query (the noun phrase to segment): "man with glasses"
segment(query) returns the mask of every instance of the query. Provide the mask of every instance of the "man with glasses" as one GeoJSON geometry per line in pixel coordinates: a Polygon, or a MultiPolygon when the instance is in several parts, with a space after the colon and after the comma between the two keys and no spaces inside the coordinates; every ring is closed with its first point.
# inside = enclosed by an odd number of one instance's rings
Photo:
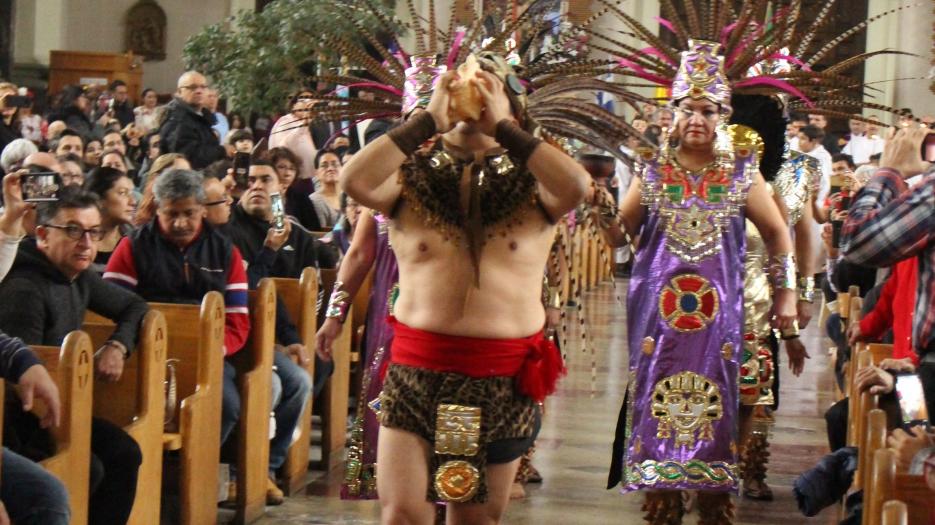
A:
{"type": "MultiPolygon", "coordinates": [[[[0,306],[0,330],[31,345],[61,345],[68,332],[81,329],[86,310],[90,310],[114,321],[117,326],[110,338],[95,354],[95,370],[98,380],[117,381],[121,378],[125,361],[134,348],[140,323],[149,306],[138,296],[104,281],[89,268],[96,255],[96,242],[102,238],[101,217],[97,196],[76,188],[66,188],[60,192],[58,200],[41,204],[38,208],[36,238],[23,241],[10,272],[0,287],[4,300],[0,306]]],[[[95,418],[92,422],[91,443],[91,480],[90,523],[125,523],[132,508],[141,456],[138,445],[119,427],[95,418]]],[[[11,429],[15,436],[14,442],[25,451],[35,451],[35,445],[41,439],[38,421],[27,414],[16,414],[11,429]]]]}
{"type": "Polygon", "coordinates": [[[215,161],[226,157],[226,150],[220,145],[212,127],[216,122],[214,115],[206,106],[208,86],[204,76],[194,71],[185,72],[179,79],[176,96],[165,108],[166,118],[159,130],[162,153],[181,153],[188,159],[195,170],[202,169],[215,161]]]}

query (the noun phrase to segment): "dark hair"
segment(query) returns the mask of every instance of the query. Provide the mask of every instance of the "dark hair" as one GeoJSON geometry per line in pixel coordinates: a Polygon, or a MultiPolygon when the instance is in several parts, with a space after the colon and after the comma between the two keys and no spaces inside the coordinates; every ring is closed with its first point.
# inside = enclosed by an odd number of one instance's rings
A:
{"type": "Polygon", "coordinates": [[[852,170],[856,168],[856,166],[851,155],[846,154],[842,153],[839,153],[832,156],[832,163],[842,162],[842,161],[847,163],[848,167],[852,170]]]}
{"type": "Polygon", "coordinates": [[[320,150],[316,153],[314,165],[317,170],[319,167],[321,158],[326,154],[334,155],[338,158],[338,162],[343,164],[342,161],[342,156],[336,150],[332,149],[325,148],[325,149],[320,150]]]}
{"type": "Polygon", "coordinates": [[[117,134],[121,136],[121,139],[123,139],[123,135],[121,131],[109,128],[108,128],[104,130],[104,132],[101,137],[102,143],[104,138],[109,135],[113,134],[117,134]]]}
{"type": "Polygon", "coordinates": [[[250,163],[250,167],[257,166],[263,166],[271,168],[274,172],[276,170],[270,160],[269,156],[265,153],[255,156],[251,156],[250,163]]]}
{"type": "Polygon", "coordinates": [[[227,176],[227,171],[233,167],[233,163],[230,159],[224,158],[211,163],[202,170],[203,174],[206,178],[212,178],[223,179],[227,176]]]}
{"type": "Polygon", "coordinates": [[[817,140],[819,141],[823,140],[825,136],[825,132],[820,128],[816,126],[810,124],[800,128],[799,132],[805,135],[809,140],[813,141],[817,140]]]}
{"type": "Polygon", "coordinates": [[[237,129],[231,133],[229,139],[229,143],[232,145],[241,140],[249,140],[253,141],[254,139],[253,135],[248,131],[244,129],[237,129]]]}
{"type": "MultiPolygon", "coordinates": [[[[86,146],[86,140],[84,136],[80,133],[70,128],[67,128],[61,132],[58,137],[51,140],[48,145],[50,151],[54,153],[58,148],[61,141],[64,137],[72,136],[77,137],[82,140],[82,151],[86,146]]],[[[87,140],[88,143],[92,140],[87,140]]]]}
{"type": "MultiPolygon", "coordinates": [[[[228,118],[230,122],[231,126],[233,126],[233,122],[235,118],[239,120],[243,127],[247,127],[247,122],[241,114],[237,112],[233,111],[228,113],[228,118]]],[[[244,129],[242,128],[232,128],[233,129],[244,129]]]]}
{"type": "Polygon", "coordinates": [[[113,81],[112,81],[110,85],[109,86],[109,91],[113,91],[118,87],[122,86],[126,87],[128,85],[123,80],[117,79],[113,81]]]}
{"type": "Polygon", "coordinates": [[[63,89],[58,98],[57,110],[58,109],[62,110],[74,105],[75,101],[80,97],[85,94],[85,90],[81,86],[73,85],[66,85],[63,89]]]}
{"type": "Polygon", "coordinates": [[[119,150],[111,148],[103,151],[100,158],[101,163],[103,164],[104,160],[108,155],[115,154],[119,156],[123,159],[124,164],[128,169],[129,167],[126,156],[122,154],[119,150]]]}
{"type": "Polygon", "coordinates": [[[155,94],[155,90],[152,88],[146,88],[141,92],[140,99],[141,97],[141,101],[149,92],[154,92],[155,94]]]}
{"type": "Polygon", "coordinates": [[[796,112],[792,112],[794,113],[790,113],[789,122],[808,122],[808,117],[804,114],[796,112]]]}
{"type": "Polygon", "coordinates": [[[86,150],[88,145],[92,143],[93,142],[98,142],[103,148],[103,140],[100,138],[94,137],[89,137],[84,145],[84,149],[86,150]]]}
{"type": "Polygon", "coordinates": [[[731,106],[733,110],[729,120],[731,124],[738,124],[748,126],[758,133],[764,142],[764,149],[759,165],[759,170],[766,180],[772,180],[778,172],[783,162],[785,139],[786,123],[781,105],[773,98],[763,95],[750,95],[734,94],[731,98],[731,106]]]}
{"type": "Polygon", "coordinates": [[[285,159],[293,164],[297,170],[301,169],[302,161],[293,151],[285,147],[278,147],[268,150],[267,154],[270,162],[273,166],[281,160],[285,159]]]}
{"type": "Polygon", "coordinates": [[[302,93],[308,93],[312,95],[313,99],[315,95],[315,90],[302,87],[290,96],[289,105],[288,110],[291,111],[292,107],[295,105],[299,98],[302,93]]]}
{"type": "Polygon", "coordinates": [[[57,200],[44,202],[40,203],[37,209],[37,224],[42,225],[49,224],[57,215],[61,210],[68,209],[83,209],[94,208],[100,211],[99,198],[96,194],[86,191],[82,188],[75,186],[67,186],[59,191],[57,200]]]}
{"type": "Polygon", "coordinates": [[[869,156],[869,161],[874,162],[878,161],[882,158],[882,153],[876,153],[869,156]]]}
{"type": "Polygon", "coordinates": [[[89,171],[85,178],[83,190],[97,194],[102,200],[107,192],[111,189],[118,180],[125,177],[129,179],[128,175],[114,168],[106,167],[95,167],[89,171]]]}

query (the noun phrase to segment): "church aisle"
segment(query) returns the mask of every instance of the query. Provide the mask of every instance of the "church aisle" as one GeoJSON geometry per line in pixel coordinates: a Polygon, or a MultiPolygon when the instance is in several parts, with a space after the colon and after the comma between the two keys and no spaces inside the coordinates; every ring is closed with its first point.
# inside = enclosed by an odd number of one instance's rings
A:
{"type": "MultiPolygon", "coordinates": [[[[608,282],[586,295],[584,305],[589,317],[595,352],[584,352],[576,345],[579,335],[573,332],[569,335],[568,376],[561,382],[558,393],[549,399],[534,461],[545,479],[541,486],[528,485],[526,500],[511,502],[504,523],[513,525],[606,524],[641,524],[641,494],[621,496],[616,490],[604,490],[612,440],[618,412],[624,395],[627,359],[624,306],[616,302],[614,290],[608,282]],[[592,364],[597,375],[592,383],[592,364]]],[[[823,413],[832,401],[832,376],[827,352],[821,347],[816,318],[802,335],[811,356],[801,377],[794,378],[783,363],[781,402],[772,438],[768,481],[776,496],[774,502],[756,502],[738,499],[737,524],[834,524],[837,508],[827,509],[817,518],[804,518],[797,509],[791,489],[795,476],[813,465],[827,450],[823,413]]],[[[341,472],[334,472],[310,485],[307,496],[290,498],[280,507],[270,507],[261,525],[282,525],[295,523],[356,525],[379,523],[378,502],[341,501],[338,497],[341,472]]],[[[697,514],[691,514],[683,521],[687,525],[696,523],[697,514]]],[[[618,281],[616,294],[624,295],[624,286],[618,281]]]]}

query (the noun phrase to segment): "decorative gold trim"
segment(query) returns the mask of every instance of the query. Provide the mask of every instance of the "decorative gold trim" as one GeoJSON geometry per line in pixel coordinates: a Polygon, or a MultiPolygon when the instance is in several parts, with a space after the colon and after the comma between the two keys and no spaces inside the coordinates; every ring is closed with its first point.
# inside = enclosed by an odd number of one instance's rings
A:
{"type": "Polygon", "coordinates": [[[435,440],[435,454],[466,456],[475,456],[479,450],[479,446],[481,422],[481,408],[449,404],[440,404],[437,408],[437,414],[435,440]]]}
{"type": "Polygon", "coordinates": [[[434,485],[438,494],[443,500],[453,502],[464,502],[473,498],[478,489],[480,481],[480,473],[476,467],[467,461],[459,460],[453,460],[445,463],[437,469],[434,478],[434,485]]]}

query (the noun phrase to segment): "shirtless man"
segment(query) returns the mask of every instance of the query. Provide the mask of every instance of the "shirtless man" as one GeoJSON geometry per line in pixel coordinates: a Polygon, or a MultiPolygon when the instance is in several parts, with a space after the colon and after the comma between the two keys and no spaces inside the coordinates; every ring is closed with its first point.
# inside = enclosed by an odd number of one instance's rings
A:
{"type": "Polygon", "coordinates": [[[503,78],[486,66],[473,81],[481,94],[485,110],[478,121],[457,121],[449,115],[450,87],[457,77],[452,71],[441,76],[425,110],[412,112],[407,122],[364,148],[345,166],[340,185],[355,200],[392,218],[389,235],[399,263],[400,295],[395,305],[396,335],[383,394],[377,471],[383,523],[433,524],[433,500],[446,500],[448,523],[497,524],[505,509],[519,459],[539,430],[537,403],[553,387],[561,366],[556,348],[541,337],[545,318],[541,297],[542,274],[554,236],[554,223],[585,198],[589,175],[571,157],[525,132],[531,125],[522,108],[505,92],[503,78]],[[552,384],[528,387],[529,356],[553,363],[552,384]],[[415,154],[415,149],[440,132],[440,149],[415,154]],[[491,358],[508,354],[509,364],[491,375],[491,358]],[[466,413],[468,422],[452,433],[443,424],[457,426],[466,413]],[[478,436],[481,418],[491,434],[478,436]],[[483,359],[487,373],[473,370],[483,359]],[[507,443],[506,438],[523,438],[523,444],[507,443]],[[475,162],[483,162],[486,167],[479,173],[475,162]]]}

